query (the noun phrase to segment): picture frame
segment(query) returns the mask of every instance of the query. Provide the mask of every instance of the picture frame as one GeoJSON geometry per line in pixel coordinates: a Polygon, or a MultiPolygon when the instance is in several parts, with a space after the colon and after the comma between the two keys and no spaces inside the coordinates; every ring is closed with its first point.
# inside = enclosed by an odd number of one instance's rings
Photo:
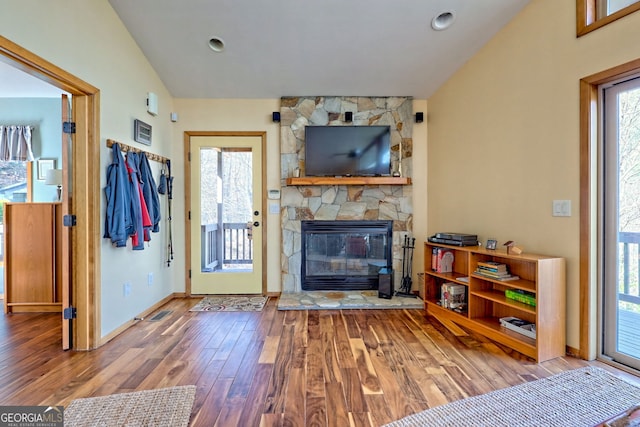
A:
{"type": "Polygon", "coordinates": [[[493,239],[488,239],[486,243],[486,249],[491,250],[496,250],[497,246],[497,240],[493,239]]]}
{"type": "Polygon", "coordinates": [[[56,158],[41,158],[37,160],[37,179],[42,181],[46,180],[47,171],[56,168],[56,158]]]}

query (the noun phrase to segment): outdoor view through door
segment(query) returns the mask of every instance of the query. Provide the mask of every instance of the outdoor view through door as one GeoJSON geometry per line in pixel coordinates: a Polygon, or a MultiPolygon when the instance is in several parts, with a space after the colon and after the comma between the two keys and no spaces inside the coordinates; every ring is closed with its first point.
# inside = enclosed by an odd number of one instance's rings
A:
{"type": "Polygon", "coordinates": [[[604,89],[603,115],[604,123],[603,175],[601,228],[603,232],[601,247],[604,261],[604,273],[602,283],[603,310],[601,335],[603,355],[617,362],[640,369],[640,288],[639,284],[640,266],[640,81],[640,77],[610,85],[604,89]]]}
{"type": "Polygon", "coordinates": [[[191,263],[192,294],[256,294],[262,292],[262,197],[261,174],[262,138],[258,136],[191,136],[190,141],[191,163],[191,263]]]}

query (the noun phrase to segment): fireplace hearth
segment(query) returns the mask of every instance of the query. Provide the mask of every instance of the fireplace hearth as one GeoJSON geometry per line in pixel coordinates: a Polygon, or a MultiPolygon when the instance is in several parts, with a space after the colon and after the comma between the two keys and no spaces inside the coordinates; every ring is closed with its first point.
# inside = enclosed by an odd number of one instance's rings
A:
{"type": "Polygon", "coordinates": [[[303,290],[363,290],[378,289],[378,273],[381,268],[390,268],[392,264],[392,221],[380,220],[371,221],[361,220],[337,220],[335,221],[301,221],[302,245],[301,286],[303,290]]]}

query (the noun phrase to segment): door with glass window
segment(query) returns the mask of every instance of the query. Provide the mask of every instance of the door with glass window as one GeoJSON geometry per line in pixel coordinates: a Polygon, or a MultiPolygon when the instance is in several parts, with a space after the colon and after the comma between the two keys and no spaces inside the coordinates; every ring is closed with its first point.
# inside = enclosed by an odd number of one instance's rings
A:
{"type": "Polygon", "coordinates": [[[262,164],[264,134],[258,134],[190,136],[190,252],[191,294],[259,294],[263,292],[263,254],[262,250],[263,232],[263,215],[262,164]]]}
{"type": "Polygon", "coordinates": [[[640,289],[639,285],[640,265],[640,76],[613,84],[603,89],[603,150],[601,199],[602,205],[600,227],[602,231],[601,247],[603,263],[603,274],[601,282],[602,296],[601,337],[603,355],[617,362],[640,369],[640,289]]]}

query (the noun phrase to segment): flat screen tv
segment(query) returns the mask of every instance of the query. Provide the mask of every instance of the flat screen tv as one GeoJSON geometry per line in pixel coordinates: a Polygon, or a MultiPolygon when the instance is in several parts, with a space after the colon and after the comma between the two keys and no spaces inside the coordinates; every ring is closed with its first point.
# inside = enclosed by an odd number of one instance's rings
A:
{"type": "Polygon", "coordinates": [[[390,156],[390,126],[305,126],[305,176],[387,176],[391,175],[390,156]]]}

